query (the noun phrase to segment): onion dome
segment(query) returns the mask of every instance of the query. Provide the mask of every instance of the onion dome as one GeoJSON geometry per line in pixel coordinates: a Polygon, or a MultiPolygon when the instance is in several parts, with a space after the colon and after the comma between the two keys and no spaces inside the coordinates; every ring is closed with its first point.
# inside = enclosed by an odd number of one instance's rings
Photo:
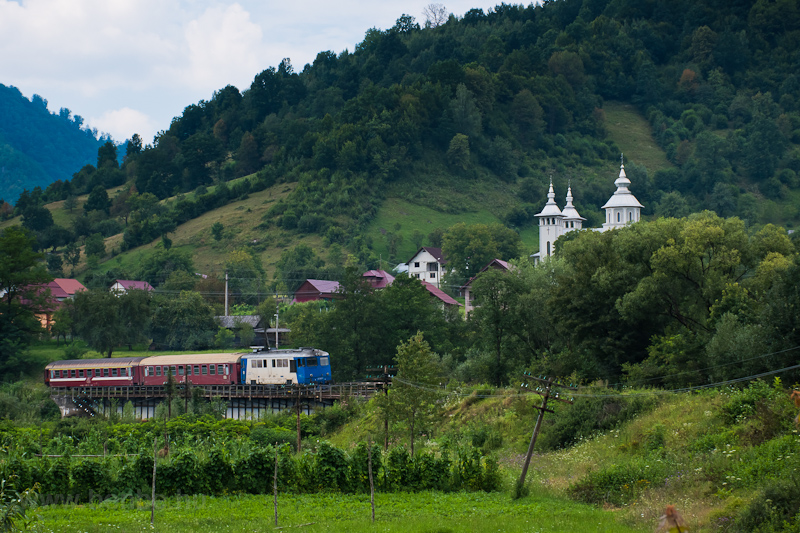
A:
{"type": "Polygon", "coordinates": [[[540,217],[562,217],[564,216],[559,208],[556,203],[555,198],[554,188],[553,187],[552,180],[551,178],[548,195],[548,200],[542,211],[535,216],[540,217]]]}

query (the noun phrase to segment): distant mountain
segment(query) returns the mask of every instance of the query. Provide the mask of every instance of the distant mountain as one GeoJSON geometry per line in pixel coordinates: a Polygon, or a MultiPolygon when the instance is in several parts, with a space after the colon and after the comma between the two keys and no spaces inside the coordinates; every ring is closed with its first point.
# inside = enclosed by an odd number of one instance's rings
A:
{"type": "Polygon", "coordinates": [[[50,113],[47,108],[47,101],[35,94],[31,100],[25,98],[17,88],[0,84],[0,198],[13,204],[24,189],[31,189],[37,186],[44,187],[57,180],[69,180],[84,164],[96,162],[98,149],[106,139],[98,139],[96,131],[83,127],[83,118],[77,115],[73,116],[68,109],[62,108],[58,114],[50,113]]]}

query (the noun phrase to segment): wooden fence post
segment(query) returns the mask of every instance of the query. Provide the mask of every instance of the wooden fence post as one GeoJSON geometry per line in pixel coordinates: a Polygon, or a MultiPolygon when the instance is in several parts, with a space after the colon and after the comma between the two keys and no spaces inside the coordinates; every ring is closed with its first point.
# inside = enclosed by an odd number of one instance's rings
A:
{"type": "Polygon", "coordinates": [[[273,482],[274,516],[275,526],[278,527],[278,517],[277,494],[277,485],[278,463],[278,447],[276,441],[275,446],[275,460],[273,482]]]}
{"type": "Polygon", "coordinates": [[[374,486],[372,466],[371,449],[371,438],[368,438],[368,471],[370,486],[370,497],[372,517],[373,524],[375,520],[375,513],[374,490],[374,486]]]}
{"type": "Polygon", "coordinates": [[[152,484],[151,507],[151,527],[155,526],[154,525],[154,519],[156,495],[156,469],[158,453],[157,450],[157,435],[154,438],[154,460],[153,469],[152,484]]]}

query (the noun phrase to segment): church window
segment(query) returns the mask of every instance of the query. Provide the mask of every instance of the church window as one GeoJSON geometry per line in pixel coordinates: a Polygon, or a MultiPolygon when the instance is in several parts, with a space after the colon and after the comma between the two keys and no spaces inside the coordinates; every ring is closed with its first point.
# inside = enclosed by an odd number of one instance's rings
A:
{"type": "Polygon", "coordinates": [[[620,222],[621,221],[621,217],[619,211],[617,214],[617,222],[620,222]]]}
{"type": "Polygon", "coordinates": [[[551,254],[551,244],[548,240],[547,245],[547,256],[550,256],[551,254]]]}
{"type": "Polygon", "coordinates": [[[634,220],[632,218],[632,212],[629,212],[629,221],[630,221],[634,220]]]}

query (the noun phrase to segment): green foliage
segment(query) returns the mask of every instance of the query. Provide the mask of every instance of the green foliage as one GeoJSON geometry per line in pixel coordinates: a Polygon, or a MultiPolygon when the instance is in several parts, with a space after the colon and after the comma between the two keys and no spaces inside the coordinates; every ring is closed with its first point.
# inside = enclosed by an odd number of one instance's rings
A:
{"type": "Polygon", "coordinates": [[[148,281],[152,286],[157,287],[161,286],[172,273],[180,271],[193,274],[193,265],[191,257],[187,252],[175,249],[165,249],[161,248],[156,250],[152,255],[148,255],[141,261],[137,279],[148,281]]]}
{"type": "Polygon", "coordinates": [[[26,364],[22,356],[26,346],[41,329],[39,321],[35,318],[35,313],[46,305],[44,291],[37,290],[35,285],[44,284],[52,280],[41,262],[43,256],[33,251],[34,240],[28,231],[17,226],[13,226],[0,232],[0,292],[4,293],[0,300],[0,329],[3,333],[0,337],[0,372],[19,371],[26,369],[26,364]]]}
{"type": "Polygon", "coordinates": [[[149,292],[142,290],[132,290],[122,294],[111,293],[105,288],[77,292],[73,305],[69,308],[74,329],[89,345],[110,357],[116,347],[122,344],[131,345],[146,340],[148,336],[151,313],[149,292]]]}
{"type": "Polygon", "coordinates": [[[38,520],[38,516],[28,513],[37,506],[38,490],[38,485],[28,488],[16,488],[14,481],[20,481],[16,476],[11,475],[0,480],[0,529],[10,532],[27,530],[38,520]]]}
{"type": "MultiPolygon", "coordinates": [[[[546,419],[542,433],[536,443],[544,449],[553,449],[564,448],[575,444],[581,439],[590,437],[598,432],[610,430],[654,408],[657,404],[656,398],[652,396],[615,394],[607,389],[597,389],[598,392],[602,391],[602,397],[576,397],[572,406],[558,409],[558,416],[546,419]]],[[[660,441],[656,439],[652,443],[656,449],[660,441]]]]}
{"type": "Polygon", "coordinates": [[[418,332],[415,336],[398,346],[395,361],[398,367],[396,379],[393,386],[388,395],[388,401],[385,408],[390,415],[406,423],[409,429],[410,445],[410,454],[414,456],[414,445],[416,434],[428,423],[434,411],[434,401],[438,395],[435,388],[441,374],[441,368],[438,357],[432,351],[429,345],[424,339],[422,333],[418,332]]]}
{"type": "Polygon", "coordinates": [[[662,460],[658,460],[653,456],[646,456],[634,458],[622,465],[602,467],[570,486],[568,491],[571,496],[584,502],[597,504],[610,503],[614,505],[623,505],[631,502],[638,497],[645,491],[657,484],[663,484],[670,470],[670,466],[662,460]]]}
{"type": "Polygon", "coordinates": [[[477,273],[494,259],[508,260],[515,259],[520,255],[520,248],[521,240],[517,233],[499,224],[488,225],[480,224],[468,225],[461,223],[448,229],[443,236],[442,250],[448,261],[448,268],[452,268],[455,273],[455,280],[447,280],[452,283],[460,281],[464,282],[477,273]]]}
{"type": "Polygon", "coordinates": [[[83,125],[83,118],[63,108],[58,112],[50,112],[47,107],[47,101],[37,94],[30,99],[26,98],[16,87],[0,85],[0,107],[4,120],[0,128],[0,166],[5,168],[4,178],[0,188],[0,198],[15,199],[25,190],[30,190],[38,186],[44,187],[56,181],[70,180],[72,172],[93,160],[105,139],[98,139],[95,133],[83,125]]]}
{"type": "Polygon", "coordinates": [[[156,300],[152,329],[154,342],[172,349],[203,349],[212,345],[214,341],[214,336],[218,329],[211,306],[207,304],[199,293],[186,291],[182,291],[178,297],[174,297],[156,300]]]}
{"type": "Polygon", "coordinates": [[[108,214],[111,206],[111,201],[108,196],[106,189],[103,185],[98,185],[93,188],[87,200],[84,204],[84,210],[88,213],[91,211],[102,211],[108,214]]]}
{"type": "Polygon", "coordinates": [[[742,532],[756,532],[795,531],[798,524],[797,518],[800,513],[800,485],[795,475],[793,478],[773,480],[757,493],[755,497],[737,516],[731,531],[742,532]],[[790,521],[793,522],[794,527],[790,527],[790,521]]]}
{"type": "Polygon", "coordinates": [[[223,232],[224,228],[223,224],[219,222],[215,222],[211,227],[212,235],[217,242],[222,239],[223,232]]]}
{"type": "Polygon", "coordinates": [[[233,345],[235,334],[233,331],[224,327],[220,326],[217,332],[214,337],[214,346],[223,349],[230,349],[233,345]]]}
{"type": "Polygon", "coordinates": [[[97,460],[85,460],[75,465],[71,471],[72,482],[77,494],[82,501],[90,501],[91,497],[103,498],[108,492],[110,477],[111,473],[109,469],[110,465],[106,465],[97,460]]]}

